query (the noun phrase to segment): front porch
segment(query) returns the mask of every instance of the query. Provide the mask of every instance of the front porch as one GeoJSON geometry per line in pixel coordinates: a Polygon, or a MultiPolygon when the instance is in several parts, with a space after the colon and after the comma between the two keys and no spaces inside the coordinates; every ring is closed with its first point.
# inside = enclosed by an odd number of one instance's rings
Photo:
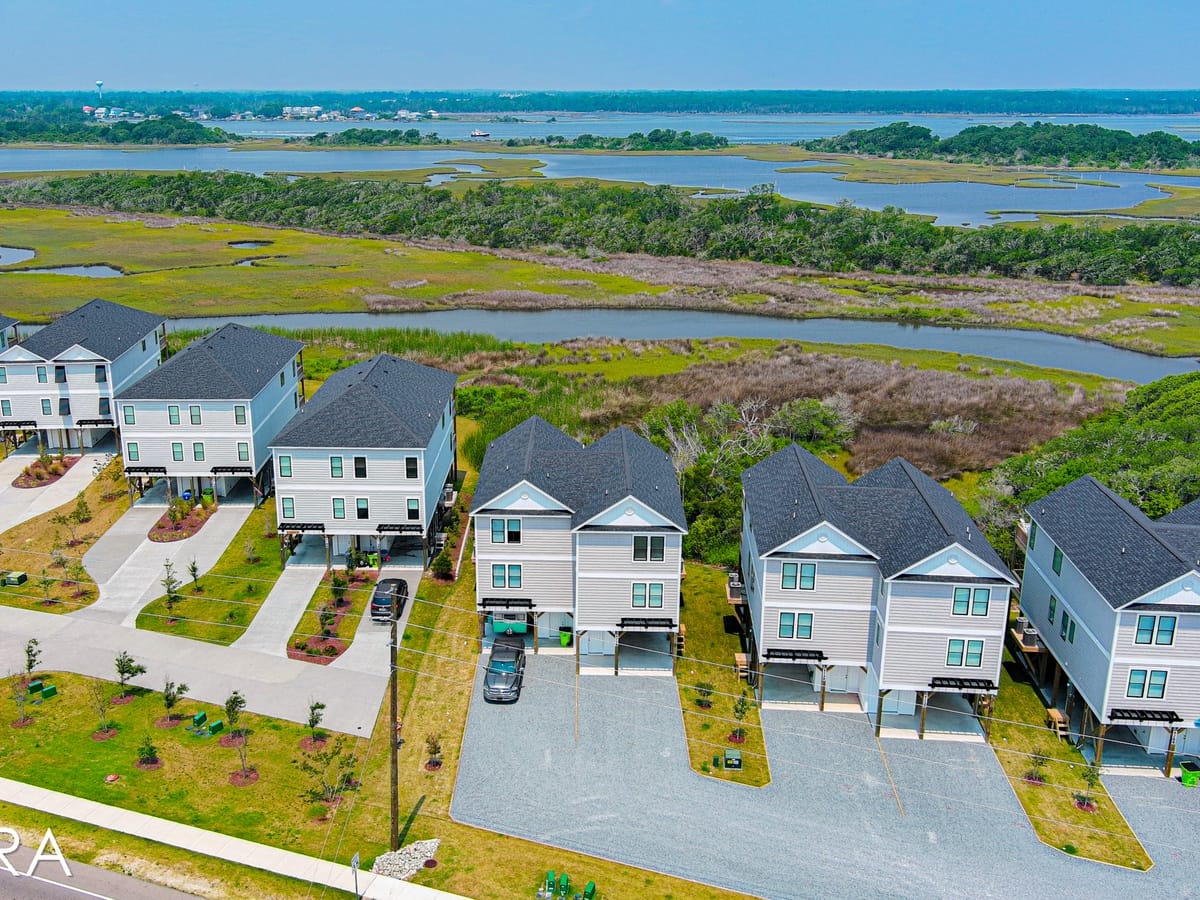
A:
{"type": "MultiPolygon", "coordinates": [[[[801,663],[768,662],[761,668],[761,702],[763,708],[818,710],[833,710],[841,712],[862,712],[862,705],[858,690],[858,679],[843,667],[828,667],[825,673],[821,673],[813,665],[801,663]],[[820,688],[823,674],[825,689],[823,698],[820,688]]],[[[852,674],[857,677],[862,672],[855,667],[852,674]]]]}

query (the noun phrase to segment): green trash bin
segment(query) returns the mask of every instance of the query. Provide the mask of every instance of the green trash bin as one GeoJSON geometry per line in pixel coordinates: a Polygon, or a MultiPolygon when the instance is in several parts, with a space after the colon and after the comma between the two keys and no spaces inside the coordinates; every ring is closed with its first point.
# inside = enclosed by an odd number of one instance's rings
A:
{"type": "Polygon", "coordinates": [[[559,631],[560,646],[565,648],[571,646],[573,632],[570,628],[560,626],[559,631]]]}
{"type": "Polygon", "coordinates": [[[1181,771],[1181,782],[1184,787],[1194,788],[1200,786],[1200,764],[1190,761],[1184,761],[1180,763],[1181,771]]]}

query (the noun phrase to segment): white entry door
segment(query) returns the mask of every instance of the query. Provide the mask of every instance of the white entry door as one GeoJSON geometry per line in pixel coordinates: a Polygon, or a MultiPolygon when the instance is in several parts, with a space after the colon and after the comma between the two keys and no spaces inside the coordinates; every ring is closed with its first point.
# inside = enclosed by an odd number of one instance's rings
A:
{"type": "Polygon", "coordinates": [[[582,654],[605,655],[613,655],[615,651],[615,637],[607,632],[594,631],[586,633],[583,637],[580,649],[582,654]]]}

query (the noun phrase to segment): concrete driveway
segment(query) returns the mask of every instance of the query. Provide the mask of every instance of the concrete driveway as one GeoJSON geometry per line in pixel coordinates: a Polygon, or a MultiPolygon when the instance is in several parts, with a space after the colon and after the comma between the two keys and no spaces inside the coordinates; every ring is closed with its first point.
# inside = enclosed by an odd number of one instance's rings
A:
{"type": "Polygon", "coordinates": [[[93,479],[93,465],[112,449],[111,440],[86,454],[82,460],[74,464],[62,478],[48,486],[25,489],[13,487],[12,482],[27,465],[38,458],[36,441],[27,441],[24,445],[0,463],[0,533],[73,500],[93,479]]]}
{"type": "MultiPolygon", "coordinates": [[[[579,684],[580,737],[574,741],[575,676],[569,657],[530,657],[523,697],[513,706],[492,706],[481,701],[479,666],[451,813],[459,821],[761,896],[773,898],[854,897],[1037,897],[1086,891],[1092,897],[1197,897],[1195,869],[1148,845],[1158,865],[1144,874],[1070,858],[1038,842],[988,746],[968,743],[883,740],[887,766],[864,715],[766,710],[763,716],[774,781],[760,790],[721,782],[693,773],[688,766],[676,689],[673,680],[632,677],[582,679],[579,684]]],[[[1194,816],[1168,809],[1162,831],[1191,831],[1194,816]]]]}

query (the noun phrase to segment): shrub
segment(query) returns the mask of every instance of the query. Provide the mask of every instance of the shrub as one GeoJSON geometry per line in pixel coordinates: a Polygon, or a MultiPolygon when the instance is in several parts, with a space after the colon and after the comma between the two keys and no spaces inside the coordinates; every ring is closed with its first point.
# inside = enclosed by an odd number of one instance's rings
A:
{"type": "Polygon", "coordinates": [[[432,562],[430,566],[430,570],[434,577],[445,579],[451,578],[453,574],[453,563],[447,551],[443,550],[432,562]]]}
{"type": "Polygon", "coordinates": [[[144,764],[152,764],[158,762],[158,749],[153,743],[149,734],[147,732],[137,750],[138,757],[138,761],[144,764]]]}

